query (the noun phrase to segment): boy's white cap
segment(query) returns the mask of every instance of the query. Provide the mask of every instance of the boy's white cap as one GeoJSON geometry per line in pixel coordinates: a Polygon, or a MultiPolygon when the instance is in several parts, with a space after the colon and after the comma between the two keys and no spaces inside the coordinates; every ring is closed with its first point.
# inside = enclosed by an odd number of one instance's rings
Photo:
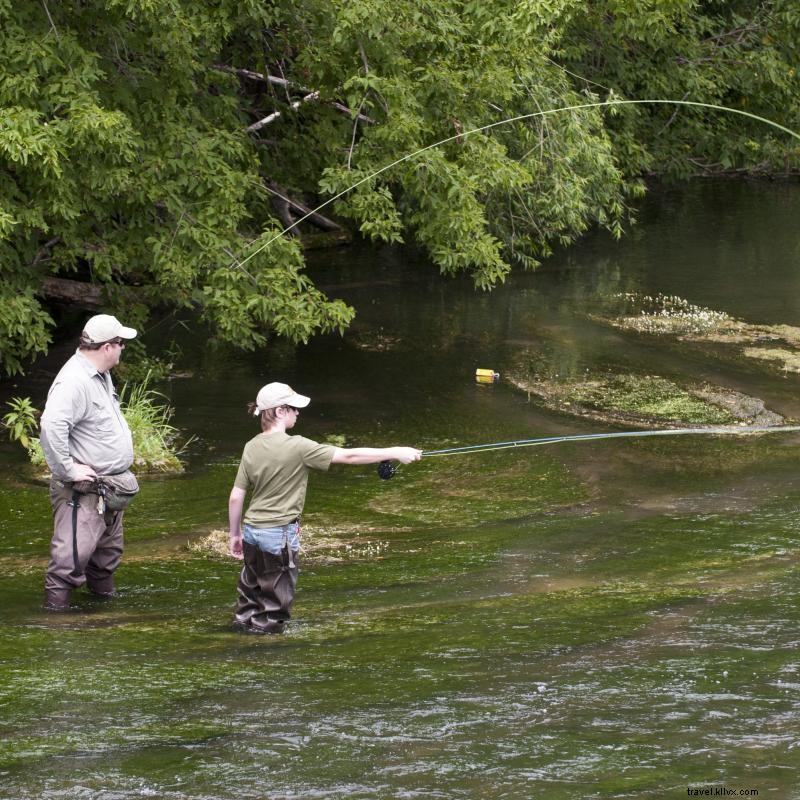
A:
{"type": "Polygon", "coordinates": [[[106,342],[116,338],[132,339],[137,336],[137,330],[122,325],[117,318],[111,315],[103,314],[91,317],[86,323],[83,330],[84,338],[93,344],[98,344],[106,342]]]}
{"type": "Polygon", "coordinates": [[[277,382],[273,382],[262,387],[257,396],[256,403],[255,416],[259,415],[262,411],[284,405],[302,408],[306,407],[310,402],[310,398],[306,396],[296,393],[291,387],[286,384],[277,382]]]}

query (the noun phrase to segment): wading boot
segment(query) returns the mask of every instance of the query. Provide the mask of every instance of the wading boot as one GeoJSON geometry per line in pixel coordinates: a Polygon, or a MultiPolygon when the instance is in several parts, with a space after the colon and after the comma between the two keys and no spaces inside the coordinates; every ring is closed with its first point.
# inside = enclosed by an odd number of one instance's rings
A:
{"type": "Polygon", "coordinates": [[[45,611],[57,613],[63,613],[69,611],[69,603],[71,590],[66,588],[46,588],[45,593],[43,607],[45,611]]]}
{"type": "Polygon", "coordinates": [[[97,598],[106,599],[111,599],[119,596],[114,588],[113,577],[109,576],[99,579],[90,579],[87,574],[87,581],[86,586],[89,592],[97,598]]]}
{"type": "Polygon", "coordinates": [[[285,631],[287,620],[281,619],[268,619],[264,622],[255,620],[251,620],[248,632],[256,634],[281,634],[285,631]]]}

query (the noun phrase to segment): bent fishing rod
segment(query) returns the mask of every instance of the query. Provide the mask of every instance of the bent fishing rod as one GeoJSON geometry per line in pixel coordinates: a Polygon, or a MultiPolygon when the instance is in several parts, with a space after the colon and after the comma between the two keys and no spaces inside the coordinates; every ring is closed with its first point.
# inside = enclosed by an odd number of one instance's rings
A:
{"type": "MultiPolygon", "coordinates": [[[[739,115],[763,123],[800,140],[800,132],[796,131],[769,119],[741,109],[698,101],[659,98],[657,99],[617,99],[577,104],[537,111],[509,117],[467,130],[445,138],[406,154],[376,170],[329,198],[282,230],[265,232],[264,236],[271,236],[264,242],[252,242],[259,246],[241,259],[235,257],[232,265],[241,271],[246,263],[307,219],[350,192],[400,164],[409,161],[426,152],[451,142],[462,141],[467,137],[517,122],[568,112],[607,107],[611,108],[641,105],[670,105],[705,109],[739,115]]],[[[255,279],[245,271],[251,280],[255,279]]]]}
{"type": "MultiPolygon", "coordinates": [[[[683,428],[580,434],[533,438],[453,447],[422,452],[422,458],[486,452],[498,450],[547,445],[575,441],[592,441],[604,439],[645,437],[653,436],[698,435],[741,435],[800,431],[800,424],[790,426],[718,426],[695,428],[683,428]]],[[[385,480],[391,479],[397,471],[397,466],[391,461],[383,461],[378,466],[378,476],[385,480]]]]}

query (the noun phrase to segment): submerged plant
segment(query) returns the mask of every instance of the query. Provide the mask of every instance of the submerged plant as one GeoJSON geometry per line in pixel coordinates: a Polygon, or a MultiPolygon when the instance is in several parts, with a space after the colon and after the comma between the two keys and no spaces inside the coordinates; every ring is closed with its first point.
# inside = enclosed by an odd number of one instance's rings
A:
{"type": "Polygon", "coordinates": [[[711,332],[734,321],[732,317],[724,313],[693,304],[683,298],[673,295],[658,294],[654,296],[626,293],[618,296],[625,301],[628,308],[627,314],[616,321],[622,327],[649,333],[694,334],[711,332]]]}
{"type": "MultiPolygon", "coordinates": [[[[368,528],[364,531],[356,526],[347,526],[339,527],[323,525],[309,525],[304,523],[302,531],[302,543],[301,552],[306,563],[313,562],[317,563],[339,561],[372,560],[385,557],[389,551],[390,541],[372,538],[375,530],[368,528]],[[366,534],[366,538],[362,538],[362,533],[366,534]]],[[[230,559],[228,530],[214,529],[204,536],[187,542],[187,550],[204,557],[230,559]]],[[[382,529],[382,533],[395,532],[405,529],[382,529]]]]}

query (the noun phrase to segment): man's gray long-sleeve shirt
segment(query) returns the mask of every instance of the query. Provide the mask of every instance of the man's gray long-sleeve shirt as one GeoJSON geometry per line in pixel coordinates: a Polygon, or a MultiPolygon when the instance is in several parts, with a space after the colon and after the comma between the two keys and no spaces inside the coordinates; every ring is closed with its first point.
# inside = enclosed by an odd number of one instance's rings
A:
{"type": "Polygon", "coordinates": [[[133,461],[133,449],[130,429],[121,411],[109,372],[101,373],[78,350],[63,366],[51,386],[41,421],[41,442],[46,459],[54,478],[68,483],[76,479],[75,462],[89,465],[99,474],[115,474],[129,469],[133,461]]]}

